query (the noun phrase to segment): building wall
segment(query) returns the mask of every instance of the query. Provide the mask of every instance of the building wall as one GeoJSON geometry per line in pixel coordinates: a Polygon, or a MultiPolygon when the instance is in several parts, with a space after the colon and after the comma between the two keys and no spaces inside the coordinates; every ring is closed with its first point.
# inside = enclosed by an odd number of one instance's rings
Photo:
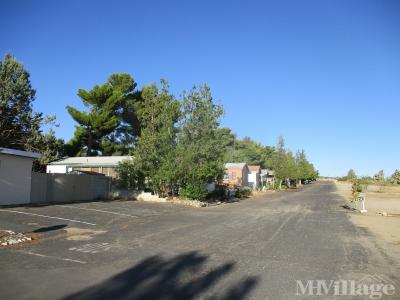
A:
{"type": "Polygon", "coordinates": [[[89,171],[94,172],[101,173],[105,175],[113,178],[117,178],[118,173],[117,175],[116,168],[114,167],[100,167],[102,166],[96,167],[75,167],[71,166],[67,168],[67,166],[65,165],[47,165],[46,169],[46,173],[66,173],[75,170],[89,171]]]}
{"type": "Polygon", "coordinates": [[[243,187],[248,185],[248,173],[247,168],[230,168],[225,170],[225,176],[223,181],[225,185],[226,184],[235,186],[239,186],[243,187]]]}
{"type": "Polygon", "coordinates": [[[243,173],[241,172],[244,170],[237,168],[230,168],[225,170],[225,174],[223,182],[226,184],[230,185],[241,186],[242,184],[243,173]]]}
{"type": "Polygon", "coordinates": [[[248,181],[248,175],[249,173],[248,168],[243,168],[242,173],[242,186],[248,186],[249,182],[248,181]]]}
{"type": "Polygon", "coordinates": [[[67,171],[66,165],[47,165],[46,168],[46,173],[66,173],[67,171]]]}
{"type": "Polygon", "coordinates": [[[111,178],[106,176],[88,175],[62,174],[49,174],[33,173],[32,176],[31,202],[32,204],[47,203],[64,203],[82,201],[89,201],[109,198],[111,190],[111,178]]]}
{"type": "Polygon", "coordinates": [[[101,167],[86,167],[88,168],[82,167],[72,167],[71,170],[78,170],[94,172],[98,173],[103,174],[106,176],[112,177],[113,178],[117,178],[117,174],[118,175],[115,167],[105,167],[99,166],[101,167]]]}
{"type": "Polygon", "coordinates": [[[251,188],[255,189],[257,186],[259,182],[258,174],[256,173],[249,173],[248,176],[248,183],[251,188]]]}
{"type": "Polygon", "coordinates": [[[31,177],[32,167],[32,158],[18,156],[12,155],[0,154],[0,205],[9,205],[26,204],[30,202],[31,177]]]}

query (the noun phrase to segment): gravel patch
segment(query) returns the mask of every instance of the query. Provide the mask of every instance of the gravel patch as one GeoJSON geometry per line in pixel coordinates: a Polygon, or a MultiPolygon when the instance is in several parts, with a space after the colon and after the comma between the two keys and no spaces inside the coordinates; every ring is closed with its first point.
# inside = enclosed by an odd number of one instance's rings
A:
{"type": "Polygon", "coordinates": [[[16,233],[10,230],[1,230],[0,233],[0,246],[4,246],[13,245],[25,242],[31,241],[32,239],[33,238],[22,233],[16,233]]]}

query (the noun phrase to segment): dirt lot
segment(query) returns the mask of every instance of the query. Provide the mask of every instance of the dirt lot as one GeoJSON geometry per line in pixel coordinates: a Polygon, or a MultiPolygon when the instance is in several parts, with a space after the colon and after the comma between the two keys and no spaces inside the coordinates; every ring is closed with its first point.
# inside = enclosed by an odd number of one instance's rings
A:
{"type": "MultiPolygon", "coordinates": [[[[368,212],[364,214],[355,213],[351,215],[351,218],[358,226],[365,227],[388,244],[396,246],[395,250],[400,252],[400,187],[392,187],[368,186],[366,193],[366,208],[368,212]]],[[[350,202],[351,196],[351,183],[336,182],[337,192],[347,200],[349,201],[349,206],[354,205],[350,202]]]]}

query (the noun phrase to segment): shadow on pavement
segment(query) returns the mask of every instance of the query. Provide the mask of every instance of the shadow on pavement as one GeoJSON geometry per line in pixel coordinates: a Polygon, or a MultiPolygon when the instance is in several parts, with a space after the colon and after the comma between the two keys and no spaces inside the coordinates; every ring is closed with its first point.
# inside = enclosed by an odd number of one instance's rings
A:
{"type": "Polygon", "coordinates": [[[35,233],[41,233],[57,230],[63,229],[64,228],[68,226],[65,224],[59,224],[61,225],[56,225],[52,226],[44,227],[39,228],[33,231],[35,233]]]}
{"type": "Polygon", "coordinates": [[[233,285],[220,290],[214,294],[207,294],[206,291],[234,269],[234,262],[225,263],[210,270],[206,271],[202,270],[203,265],[208,258],[195,252],[189,252],[170,259],[165,259],[158,255],[150,257],[140,262],[135,266],[112,277],[96,285],[83,290],[64,298],[65,300],[108,299],[191,299],[207,295],[206,298],[225,299],[243,299],[257,284],[258,278],[254,276],[244,278],[233,285]]]}
{"type": "Polygon", "coordinates": [[[347,210],[353,211],[357,211],[358,210],[354,208],[349,206],[349,205],[346,204],[344,205],[339,206],[347,210]]]}

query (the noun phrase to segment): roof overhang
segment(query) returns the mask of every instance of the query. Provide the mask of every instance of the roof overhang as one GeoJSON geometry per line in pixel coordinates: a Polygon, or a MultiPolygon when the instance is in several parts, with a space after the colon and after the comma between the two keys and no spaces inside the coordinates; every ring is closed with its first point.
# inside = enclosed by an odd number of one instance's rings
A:
{"type": "MultiPolygon", "coordinates": [[[[92,164],[58,164],[60,165],[64,165],[68,168],[70,167],[74,168],[78,167],[79,168],[84,168],[101,167],[116,167],[119,165],[117,164],[96,164],[90,163],[92,164]]],[[[54,163],[53,165],[55,165],[54,163]]]]}
{"type": "Polygon", "coordinates": [[[0,154],[12,155],[17,156],[31,158],[33,159],[37,159],[41,157],[41,154],[39,153],[24,151],[14,149],[6,148],[0,148],[0,154]]]}

